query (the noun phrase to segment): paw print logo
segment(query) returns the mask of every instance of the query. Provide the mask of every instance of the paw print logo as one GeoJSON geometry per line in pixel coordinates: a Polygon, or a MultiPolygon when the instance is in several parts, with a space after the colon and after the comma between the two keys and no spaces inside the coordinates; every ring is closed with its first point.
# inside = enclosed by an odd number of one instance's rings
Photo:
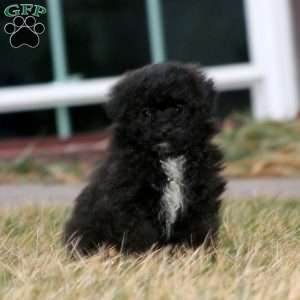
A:
{"type": "Polygon", "coordinates": [[[10,35],[10,45],[14,48],[19,48],[23,46],[27,46],[31,48],[35,48],[39,46],[40,39],[39,35],[41,35],[45,30],[45,26],[41,23],[36,21],[36,18],[33,16],[28,16],[25,18],[21,16],[16,16],[11,23],[7,23],[4,28],[5,32],[10,35]]]}

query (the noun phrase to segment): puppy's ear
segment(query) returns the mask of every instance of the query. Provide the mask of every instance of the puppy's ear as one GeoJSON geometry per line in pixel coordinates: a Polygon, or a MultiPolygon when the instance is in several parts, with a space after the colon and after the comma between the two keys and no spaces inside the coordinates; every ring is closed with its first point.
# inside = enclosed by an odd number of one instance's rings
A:
{"type": "Polygon", "coordinates": [[[205,97],[207,101],[207,103],[209,107],[209,112],[213,115],[215,116],[217,113],[218,107],[217,109],[218,101],[218,93],[216,90],[215,85],[212,79],[207,79],[205,83],[206,86],[205,91],[206,94],[205,97]]]}
{"type": "Polygon", "coordinates": [[[204,101],[203,105],[206,107],[208,112],[214,114],[215,114],[216,110],[217,100],[218,94],[216,90],[214,82],[211,78],[207,78],[205,74],[202,70],[200,66],[195,64],[190,66],[193,70],[196,75],[196,80],[198,88],[204,101]]]}
{"type": "Polygon", "coordinates": [[[122,113],[122,107],[121,109],[122,104],[119,98],[115,97],[112,93],[111,95],[110,93],[108,101],[104,106],[107,115],[114,123],[122,113]]]}
{"type": "Polygon", "coordinates": [[[213,102],[215,102],[215,101],[217,97],[217,92],[215,86],[215,85],[212,79],[206,79],[204,85],[205,83],[205,98],[213,102]]]}
{"type": "Polygon", "coordinates": [[[127,91],[126,84],[124,78],[117,82],[116,84],[112,89],[109,95],[109,97],[108,101],[105,105],[105,110],[108,116],[111,120],[115,122],[116,121],[122,116],[126,108],[127,103],[126,94],[126,89],[127,91]]]}

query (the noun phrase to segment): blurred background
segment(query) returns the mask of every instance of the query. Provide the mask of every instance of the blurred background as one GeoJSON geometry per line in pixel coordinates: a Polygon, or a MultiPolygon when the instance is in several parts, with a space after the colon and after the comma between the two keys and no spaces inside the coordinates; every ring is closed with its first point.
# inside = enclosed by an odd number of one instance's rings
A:
{"type": "MultiPolygon", "coordinates": [[[[298,76],[300,63],[300,23],[300,5],[298,0],[201,0],[84,0],[36,0],[25,2],[46,7],[48,12],[36,19],[45,25],[46,30],[40,37],[39,47],[33,49],[25,46],[15,49],[11,47],[8,35],[0,29],[0,181],[14,180],[20,172],[23,181],[25,175],[40,179],[43,173],[46,177],[61,181],[76,180],[84,174],[91,161],[107,148],[110,122],[103,108],[110,87],[123,72],[151,63],[166,61],[198,62],[215,81],[220,94],[215,111],[222,132],[215,140],[223,147],[228,165],[226,172],[231,176],[299,176],[300,162],[296,154],[300,150],[298,114],[300,101],[298,76]],[[61,159],[65,161],[57,163],[61,159]]],[[[0,4],[1,12],[9,5],[22,3],[24,1],[2,0],[0,4]]],[[[12,20],[2,13],[0,19],[0,28],[12,20]]]]}

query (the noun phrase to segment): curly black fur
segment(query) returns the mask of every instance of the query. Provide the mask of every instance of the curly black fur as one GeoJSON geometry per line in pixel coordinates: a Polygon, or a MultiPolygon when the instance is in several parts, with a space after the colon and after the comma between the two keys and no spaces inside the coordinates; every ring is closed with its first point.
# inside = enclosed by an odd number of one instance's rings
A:
{"type": "Polygon", "coordinates": [[[166,63],[150,65],[126,74],[114,88],[108,106],[108,110],[115,123],[111,146],[106,158],[101,167],[97,169],[91,181],[78,197],[72,215],[65,228],[64,239],[67,244],[75,246],[81,254],[92,254],[102,245],[113,246],[126,253],[142,252],[154,246],[159,247],[166,245],[184,245],[188,247],[197,247],[202,244],[210,245],[216,240],[219,223],[220,196],[224,190],[225,180],[218,174],[222,167],[222,155],[215,145],[210,142],[216,131],[212,111],[215,94],[213,85],[196,66],[177,63],[166,63]],[[169,179],[163,170],[161,162],[168,158],[175,158],[180,156],[185,158],[182,187],[184,210],[177,212],[177,220],[172,226],[171,234],[167,236],[165,228],[165,216],[162,210],[161,200],[169,179]]]}

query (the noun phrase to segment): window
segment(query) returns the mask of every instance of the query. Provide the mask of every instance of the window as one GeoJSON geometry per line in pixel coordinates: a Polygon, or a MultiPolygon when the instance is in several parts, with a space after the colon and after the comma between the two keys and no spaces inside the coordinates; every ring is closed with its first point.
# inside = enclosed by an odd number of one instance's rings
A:
{"type": "Polygon", "coordinates": [[[200,62],[203,66],[208,66],[233,63],[248,62],[248,57],[245,24],[245,20],[243,12],[243,1],[239,0],[208,0],[204,1],[194,0],[187,1],[175,0],[162,0],[163,7],[167,52],[167,59],[184,61],[188,62],[193,61],[200,62]]]}
{"type": "MultiPolygon", "coordinates": [[[[104,77],[118,75],[128,70],[150,63],[150,50],[146,8],[145,1],[137,0],[128,1],[122,0],[63,0],[63,19],[65,32],[68,69],[69,75],[78,75],[83,79],[104,77]]],[[[167,59],[188,62],[198,62],[205,66],[212,66],[226,64],[248,62],[248,56],[243,8],[243,1],[237,0],[205,0],[201,1],[197,0],[184,1],[178,0],[162,0],[163,22],[167,59]]],[[[6,58],[2,63],[0,73],[0,86],[8,86],[47,82],[53,80],[52,65],[48,31],[46,31],[41,38],[40,46],[35,49],[24,48],[14,49],[10,47],[5,34],[0,35],[1,46],[0,51],[1,56],[6,58]]],[[[53,110],[0,115],[0,136],[39,135],[53,134],[55,130],[55,118],[53,110]]],[[[101,105],[70,108],[72,124],[75,133],[100,129],[107,126],[109,122],[101,105]]],[[[217,104],[219,117],[224,117],[231,111],[240,107],[244,110],[249,110],[250,97],[248,91],[241,91],[222,94],[217,104]]],[[[0,21],[2,28],[8,20],[1,14],[0,21]]],[[[2,0],[1,8],[11,4],[11,0],[2,0]]],[[[42,22],[47,25],[47,17],[43,16],[42,22]]],[[[39,4],[46,5],[46,0],[41,0],[39,4]]]]}

